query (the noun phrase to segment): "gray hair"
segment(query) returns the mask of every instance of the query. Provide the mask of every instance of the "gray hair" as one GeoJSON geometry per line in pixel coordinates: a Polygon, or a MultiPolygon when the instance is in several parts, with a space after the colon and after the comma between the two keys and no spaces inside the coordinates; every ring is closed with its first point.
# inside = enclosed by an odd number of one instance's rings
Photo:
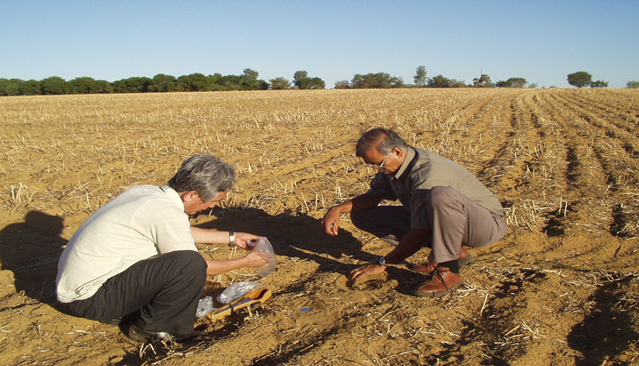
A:
{"type": "Polygon", "coordinates": [[[356,148],[356,156],[360,157],[367,151],[373,148],[377,148],[378,152],[385,155],[390,154],[394,148],[408,149],[409,146],[404,139],[395,132],[394,131],[382,128],[375,128],[363,134],[357,143],[356,148]]]}
{"type": "Polygon", "coordinates": [[[215,199],[220,192],[228,191],[236,184],[235,167],[228,163],[224,162],[216,156],[207,153],[203,153],[192,156],[185,161],[174,176],[173,176],[167,184],[178,192],[197,191],[203,201],[207,201],[215,199]]]}

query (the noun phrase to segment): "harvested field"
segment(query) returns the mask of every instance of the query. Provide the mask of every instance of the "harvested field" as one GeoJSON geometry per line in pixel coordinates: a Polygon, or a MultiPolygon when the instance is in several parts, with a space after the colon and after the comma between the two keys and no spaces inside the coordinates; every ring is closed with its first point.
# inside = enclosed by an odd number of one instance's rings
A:
{"type": "MultiPolygon", "coordinates": [[[[639,93],[635,90],[500,89],[486,90],[399,89],[102,95],[0,98],[0,364],[9,365],[461,365],[639,365],[639,93]],[[192,219],[195,224],[212,229],[245,231],[269,237],[277,255],[278,270],[260,282],[275,292],[270,302],[213,324],[199,320],[196,329],[207,333],[203,338],[182,344],[157,344],[143,348],[124,337],[117,327],[65,315],[56,309],[54,287],[57,259],[67,241],[92,212],[131,185],[165,183],[185,158],[200,152],[214,153],[238,167],[238,185],[221,208],[192,219]],[[409,292],[426,278],[403,267],[392,267],[384,274],[359,284],[349,284],[346,275],[353,267],[391,251],[387,244],[354,228],[347,220],[338,238],[324,234],[319,223],[328,207],[366,191],[371,173],[354,154],[354,143],[363,131],[376,127],[394,128],[412,145],[434,151],[469,168],[496,194],[506,208],[509,230],[505,238],[488,247],[470,250],[477,259],[461,271],[466,283],[454,293],[435,300],[413,297],[409,292]]],[[[260,279],[255,271],[245,270],[214,277],[205,294],[216,294],[234,281],[260,279]]],[[[201,248],[207,257],[228,258],[242,255],[224,246],[201,248]]],[[[428,253],[421,251],[409,261],[424,261],[428,253]]]]}

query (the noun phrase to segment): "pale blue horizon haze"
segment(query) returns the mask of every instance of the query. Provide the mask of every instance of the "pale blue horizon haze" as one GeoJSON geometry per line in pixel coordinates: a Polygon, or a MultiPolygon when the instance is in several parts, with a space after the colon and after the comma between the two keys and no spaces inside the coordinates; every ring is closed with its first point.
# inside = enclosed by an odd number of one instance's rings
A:
{"type": "Polygon", "coordinates": [[[639,1],[479,1],[348,1],[174,1],[23,1],[0,0],[0,78],[41,79],[56,75],[67,80],[86,76],[111,82],[137,76],[205,74],[240,75],[247,68],[257,71],[260,79],[268,80],[281,77],[291,80],[297,70],[306,70],[309,76],[323,78],[328,89],[341,80],[351,81],[355,74],[384,72],[403,79],[406,84],[413,84],[417,66],[425,66],[429,77],[440,75],[470,84],[484,72],[494,82],[520,76],[540,87],[568,87],[567,74],[585,70],[596,80],[609,81],[609,88],[624,88],[628,81],[639,81],[639,1]]]}

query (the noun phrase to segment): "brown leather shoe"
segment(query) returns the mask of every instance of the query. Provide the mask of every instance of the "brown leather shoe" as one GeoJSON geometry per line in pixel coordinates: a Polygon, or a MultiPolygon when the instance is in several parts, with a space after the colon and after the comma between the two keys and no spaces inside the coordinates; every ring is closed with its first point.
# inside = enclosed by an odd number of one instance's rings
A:
{"type": "Polygon", "coordinates": [[[433,273],[430,281],[418,287],[414,294],[421,297],[439,297],[447,294],[454,289],[460,286],[463,281],[462,276],[451,271],[447,268],[442,266],[438,266],[433,273]]]}
{"type": "MultiPolygon", "coordinates": [[[[434,272],[437,267],[437,263],[429,262],[413,265],[411,269],[417,272],[426,273],[430,273],[434,272]]],[[[458,262],[459,266],[467,264],[473,261],[474,257],[464,248],[462,247],[458,258],[458,262]]]]}

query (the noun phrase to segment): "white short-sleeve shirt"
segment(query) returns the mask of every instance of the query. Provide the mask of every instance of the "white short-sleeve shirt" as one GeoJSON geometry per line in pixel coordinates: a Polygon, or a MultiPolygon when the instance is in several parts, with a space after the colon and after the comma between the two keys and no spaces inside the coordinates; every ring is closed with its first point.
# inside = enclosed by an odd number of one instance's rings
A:
{"type": "Polygon", "coordinates": [[[56,282],[58,300],[66,303],[91,297],[106,280],[124,271],[135,263],[159,254],[180,250],[197,250],[191,233],[188,215],[184,211],[184,205],[178,193],[168,186],[153,186],[146,185],[130,188],[96,211],[78,230],[71,239],[61,255],[56,282]]]}

